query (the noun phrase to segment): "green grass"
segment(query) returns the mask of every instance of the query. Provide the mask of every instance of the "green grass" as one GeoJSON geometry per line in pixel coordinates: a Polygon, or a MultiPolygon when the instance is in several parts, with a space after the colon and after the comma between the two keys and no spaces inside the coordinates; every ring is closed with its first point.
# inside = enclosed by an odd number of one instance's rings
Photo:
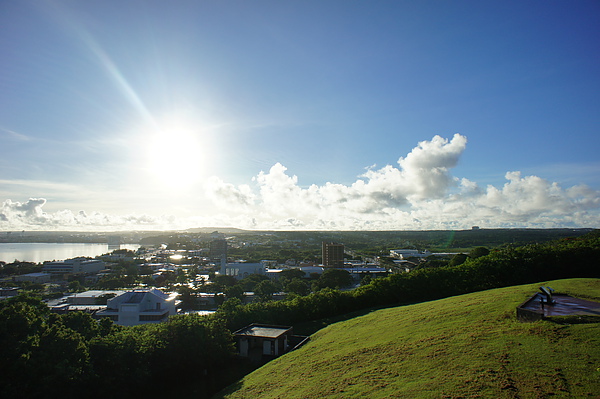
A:
{"type": "MultiPolygon", "coordinates": [[[[269,363],[255,371],[216,397],[221,398],[413,398],[570,398],[600,397],[600,323],[560,324],[549,321],[522,323],[515,319],[515,307],[539,289],[540,283],[492,290],[400,307],[383,309],[328,326],[315,333],[308,344],[269,363]]],[[[546,283],[559,292],[600,301],[600,279],[568,279],[546,283]]]]}

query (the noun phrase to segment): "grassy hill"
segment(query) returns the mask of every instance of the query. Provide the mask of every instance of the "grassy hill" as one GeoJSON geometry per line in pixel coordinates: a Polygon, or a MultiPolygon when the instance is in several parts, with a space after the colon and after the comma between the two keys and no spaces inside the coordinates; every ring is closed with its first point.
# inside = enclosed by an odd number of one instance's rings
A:
{"type": "MultiPolygon", "coordinates": [[[[378,310],[356,318],[330,325],[314,334],[308,344],[265,365],[216,397],[221,398],[406,398],[571,398],[600,397],[600,323],[563,325],[548,321],[521,323],[515,319],[515,307],[539,289],[539,283],[480,292],[407,306],[378,310]]],[[[570,279],[547,282],[558,292],[600,301],[600,279],[570,279]]]]}

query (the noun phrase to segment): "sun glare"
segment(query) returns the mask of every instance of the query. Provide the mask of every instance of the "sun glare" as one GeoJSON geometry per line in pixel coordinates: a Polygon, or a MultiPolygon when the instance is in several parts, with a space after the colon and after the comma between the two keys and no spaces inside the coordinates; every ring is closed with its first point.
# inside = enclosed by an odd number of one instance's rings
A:
{"type": "Polygon", "coordinates": [[[206,146],[197,130],[177,126],[162,129],[155,133],[148,142],[147,153],[147,168],[152,178],[169,189],[175,188],[180,189],[191,186],[203,175],[206,163],[206,146]]]}

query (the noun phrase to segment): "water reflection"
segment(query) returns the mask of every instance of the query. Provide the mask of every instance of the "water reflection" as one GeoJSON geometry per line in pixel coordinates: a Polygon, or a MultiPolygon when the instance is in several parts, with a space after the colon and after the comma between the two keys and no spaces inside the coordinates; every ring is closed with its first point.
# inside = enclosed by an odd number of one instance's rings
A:
{"type": "MultiPolygon", "coordinates": [[[[71,243],[0,243],[0,260],[9,263],[16,260],[40,263],[47,261],[68,259],[76,257],[95,257],[112,251],[107,244],[71,243]]],[[[141,246],[136,244],[121,244],[118,249],[123,249],[136,250],[141,246]]]]}

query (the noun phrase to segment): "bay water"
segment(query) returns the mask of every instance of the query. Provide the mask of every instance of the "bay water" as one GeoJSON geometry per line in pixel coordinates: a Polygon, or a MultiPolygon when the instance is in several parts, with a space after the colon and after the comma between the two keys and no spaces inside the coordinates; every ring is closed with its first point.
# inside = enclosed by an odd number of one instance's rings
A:
{"type": "Polygon", "coordinates": [[[62,260],[78,257],[94,257],[111,252],[116,249],[125,249],[134,250],[138,249],[141,245],[133,244],[122,244],[118,246],[96,243],[0,243],[0,261],[11,263],[16,260],[40,263],[47,261],[62,260]]]}

